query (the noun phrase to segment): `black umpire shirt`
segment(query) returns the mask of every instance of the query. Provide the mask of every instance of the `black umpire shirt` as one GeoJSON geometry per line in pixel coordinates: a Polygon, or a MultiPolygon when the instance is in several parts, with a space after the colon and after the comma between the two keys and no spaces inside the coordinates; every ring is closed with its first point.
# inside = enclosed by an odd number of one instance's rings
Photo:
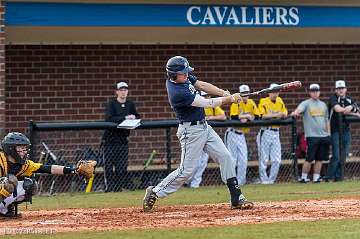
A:
{"type": "MultiPolygon", "coordinates": [[[[135,105],[132,101],[127,100],[125,103],[121,103],[116,99],[112,99],[107,105],[106,109],[106,113],[105,120],[109,122],[113,122],[118,124],[125,120],[126,115],[135,115],[136,119],[140,118],[140,114],[137,111],[135,105]]],[[[104,134],[103,139],[106,142],[114,142],[126,140],[130,133],[130,130],[122,129],[115,129],[111,130],[105,130],[104,134]]]]}
{"type": "MultiPolygon", "coordinates": [[[[354,104],[352,103],[356,103],[348,96],[342,97],[340,97],[335,94],[330,97],[328,106],[329,110],[330,124],[331,128],[331,132],[339,132],[339,113],[338,113],[333,109],[335,105],[339,104],[341,107],[345,107],[354,104]]],[[[345,120],[345,116],[344,118],[344,130],[349,130],[349,123],[345,120]]]]}

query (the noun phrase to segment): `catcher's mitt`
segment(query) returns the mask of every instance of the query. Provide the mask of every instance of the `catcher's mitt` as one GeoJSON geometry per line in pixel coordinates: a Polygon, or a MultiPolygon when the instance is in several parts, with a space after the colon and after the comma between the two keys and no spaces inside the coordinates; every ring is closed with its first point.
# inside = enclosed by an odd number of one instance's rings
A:
{"type": "Polygon", "coordinates": [[[88,180],[92,177],[94,176],[95,167],[97,163],[95,160],[81,160],[76,164],[76,168],[75,170],[76,174],[83,176],[88,180]]]}
{"type": "Polygon", "coordinates": [[[16,177],[14,175],[10,175],[7,177],[1,177],[0,180],[0,198],[3,199],[7,198],[8,197],[13,193],[17,186],[18,181],[16,177]]]}

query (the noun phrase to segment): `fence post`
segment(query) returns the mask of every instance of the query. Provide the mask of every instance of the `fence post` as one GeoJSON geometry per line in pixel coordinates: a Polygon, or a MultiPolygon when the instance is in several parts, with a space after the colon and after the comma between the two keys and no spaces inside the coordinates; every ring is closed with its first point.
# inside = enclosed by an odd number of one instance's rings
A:
{"type": "Polygon", "coordinates": [[[29,128],[29,139],[31,144],[30,145],[30,153],[29,158],[33,160],[34,160],[34,147],[35,143],[34,141],[35,135],[34,136],[35,132],[34,128],[35,126],[35,125],[33,121],[31,119],[28,124],[29,128]]]}
{"type": "MultiPolygon", "coordinates": [[[[343,180],[344,179],[345,167],[346,157],[346,153],[344,147],[344,115],[340,113],[339,114],[339,156],[341,171],[341,178],[339,179],[343,180]]],[[[336,171],[335,172],[336,174],[336,171]]]]}
{"type": "Polygon", "coordinates": [[[292,117],[291,132],[292,132],[291,143],[291,154],[293,162],[293,175],[295,180],[297,180],[298,176],[298,159],[296,155],[297,139],[297,122],[295,117],[292,117]]]}
{"type": "Polygon", "coordinates": [[[167,161],[166,162],[167,168],[167,172],[170,173],[171,171],[171,128],[166,128],[166,157],[167,161]]]}

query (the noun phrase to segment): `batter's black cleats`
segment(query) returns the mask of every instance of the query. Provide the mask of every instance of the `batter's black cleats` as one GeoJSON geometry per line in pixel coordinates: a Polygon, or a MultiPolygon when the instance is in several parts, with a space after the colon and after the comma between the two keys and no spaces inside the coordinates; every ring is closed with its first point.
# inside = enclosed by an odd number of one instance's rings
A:
{"type": "Polygon", "coordinates": [[[238,201],[239,202],[233,203],[232,202],[231,209],[236,209],[245,210],[252,209],[254,206],[255,205],[251,202],[246,200],[246,198],[241,194],[238,201]]]}
{"type": "Polygon", "coordinates": [[[155,187],[153,186],[149,186],[146,190],[145,195],[143,201],[143,210],[144,212],[148,212],[151,211],[158,197],[157,196],[152,190],[155,187]]]}

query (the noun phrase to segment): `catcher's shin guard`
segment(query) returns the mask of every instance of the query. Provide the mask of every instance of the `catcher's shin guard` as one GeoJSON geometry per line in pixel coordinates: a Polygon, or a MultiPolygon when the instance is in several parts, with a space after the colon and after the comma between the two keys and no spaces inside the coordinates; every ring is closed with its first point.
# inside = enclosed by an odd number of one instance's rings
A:
{"type": "Polygon", "coordinates": [[[152,190],[154,188],[153,186],[149,186],[146,190],[145,195],[143,201],[143,211],[146,212],[150,212],[153,207],[158,197],[157,196],[152,190]]]}
{"type": "Polygon", "coordinates": [[[33,178],[29,178],[25,177],[24,180],[23,184],[23,188],[25,191],[25,198],[20,202],[18,203],[26,202],[30,202],[28,203],[32,204],[32,196],[36,194],[38,191],[38,185],[35,179],[33,178]]]}
{"type": "Polygon", "coordinates": [[[4,214],[0,213],[0,217],[7,218],[18,218],[22,216],[20,215],[22,214],[18,213],[18,203],[14,202],[16,203],[13,203],[8,206],[8,210],[6,214],[4,214]]]}

